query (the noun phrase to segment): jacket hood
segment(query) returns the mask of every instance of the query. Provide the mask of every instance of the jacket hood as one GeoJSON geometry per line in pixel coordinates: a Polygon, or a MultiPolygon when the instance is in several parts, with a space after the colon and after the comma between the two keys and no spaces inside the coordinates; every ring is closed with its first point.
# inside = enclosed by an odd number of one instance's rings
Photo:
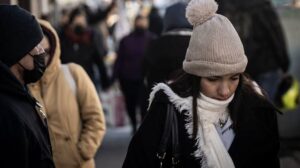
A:
{"type": "Polygon", "coordinates": [[[43,20],[39,20],[39,22],[41,26],[45,36],[46,36],[49,38],[50,46],[51,46],[50,53],[50,57],[48,65],[46,70],[41,80],[44,81],[44,80],[49,81],[51,81],[60,67],[61,63],[60,57],[61,55],[60,43],[59,38],[55,30],[50,24],[49,22],[43,20]]]}

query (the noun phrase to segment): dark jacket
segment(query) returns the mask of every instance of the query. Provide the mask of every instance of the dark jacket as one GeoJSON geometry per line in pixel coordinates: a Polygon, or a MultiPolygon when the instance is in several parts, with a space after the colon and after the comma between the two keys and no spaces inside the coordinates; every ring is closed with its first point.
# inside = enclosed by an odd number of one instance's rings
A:
{"type": "Polygon", "coordinates": [[[172,76],[173,72],[177,70],[182,68],[182,63],[185,57],[186,51],[189,45],[190,35],[187,34],[183,35],[179,33],[182,32],[187,33],[192,31],[185,29],[178,29],[176,30],[167,32],[157,39],[150,43],[145,56],[144,65],[144,74],[147,80],[148,90],[151,90],[154,84],[168,80],[172,76]]]}
{"type": "Polygon", "coordinates": [[[61,60],[63,64],[69,63],[71,62],[76,63],[82,66],[88,74],[94,83],[96,79],[95,77],[95,73],[92,65],[97,65],[100,75],[102,87],[107,87],[109,84],[106,68],[104,62],[104,57],[106,56],[107,52],[104,46],[103,42],[102,35],[98,33],[94,30],[90,29],[86,31],[84,36],[81,40],[77,40],[75,34],[69,29],[67,28],[59,34],[61,45],[61,60]]]}
{"type": "Polygon", "coordinates": [[[243,43],[248,60],[248,65],[246,71],[248,73],[255,79],[260,75],[267,72],[272,71],[279,69],[283,71],[283,72],[287,72],[289,68],[289,61],[287,49],[284,35],[280,21],[278,16],[274,8],[269,0],[219,0],[219,12],[229,18],[239,34],[243,43]]]}
{"type": "MultiPolygon", "coordinates": [[[[234,163],[236,168],[264,168],[266,167],[279,168],[279,160],[277,156],[279,148],[279,144],[277,122],[276,114],[274,108],[262,98],[256,94],[246,92],[242,90],[241,94],[242,100],[240,100],[241,104],[238,108],[238,114],[230,114],[234,124],[235,138],[229,150],[229,153],[234,163]]],[[[164,90],[158,90],[152,103],[149,112],[137,133],[133,137],[129,146],[127,155],[122,168],[154,168],[159,167],[159,161],[156,154],[164,126],[167,108],[167,103],[175,104],[170,102],[170,97],[173,97],[164,90]]],[[[193,158],[192,154],[195,150],[195,141],[192,137],[190,140],[185,126],[187,122],[186,120],[188,116],[187,110],[183,110],[180,112],[176,110],[179,126],[179,143],[181,144],[180,167],[187,168],[201,168],[200,159],[193,158]]],[[[167,153],[167,161],[164,167],[170,167],[170,157],[167,153]]],[[[171,151],[170,146],[167,151],[171,151]]]]}
{"type": "Polygon", "coordinates": [[[0,167],[7,168],[55,168],[52,158],[52,154],[48,131],[46,121],[41,119],[36,108],[36,101],[29,94],[25,88],[13,75],[5,65],[0,62],[0,111],[0,143],[2,146],[0,152],[0,167]]]}
{"type": "Polygon", "coordinates": [[[143,62],[145,54],[145,51],[148,45],[155,37],[155,35],[148,31],[142,32],[133,31],[132,33],[122,39],[119,46],[118,52],[118,56],[114,66],[114,71],[113,78],[115,78],[134,81],[138,81],[143,80],[142,69],[143,71],[143,62]]]}

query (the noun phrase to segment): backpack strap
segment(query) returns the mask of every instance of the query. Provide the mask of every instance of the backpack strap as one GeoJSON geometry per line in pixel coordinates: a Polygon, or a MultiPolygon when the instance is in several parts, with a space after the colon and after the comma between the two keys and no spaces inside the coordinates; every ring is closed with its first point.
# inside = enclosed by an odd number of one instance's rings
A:
{"type": "Polygon", "coordinates": [[[69,68],[68,64],[63,64],[62,63],[61,68],[64,74],[65,78],[67,81],[71,89],[74,94],[75,96],[76,94],[76,83],[73,77],[73,76],[70,71],[70,66],[69,68]]]}

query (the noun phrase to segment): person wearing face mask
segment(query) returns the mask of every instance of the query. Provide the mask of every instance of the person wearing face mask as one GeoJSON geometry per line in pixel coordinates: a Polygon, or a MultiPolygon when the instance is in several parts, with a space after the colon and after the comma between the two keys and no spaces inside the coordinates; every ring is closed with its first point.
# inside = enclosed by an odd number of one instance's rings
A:
{"type": "Polygon", "coordinates": [[[67,64],[61,64],[60,59],[60,45],[57,33],[54,29],[48,22],[42,20],[38,20],[42,28],[44,35],[41,45],[48,54],[46,61],[47,68],[42,78],[37,82],[29,85],[30,92],[42,105],[47,115],[51,142],[53,149],[53,157],[56,167],[57,168],[95,168],[94,156],[103,139],[106,127],[102,107],[95,88],[91,80],[81,66],[73,63],[67,64]]]}
{"type": "Polygon", "coordinates": [[[279,142],[277,120],[276,114],[278,111],[263,93],[259,86],[247,77],[244,73],[248,60],[245,54],[243,46],[238,34],[229,20],[225,17],[216,13],[218,6],[215,0],[191,0],[186,9],[186,15],[189,21],[193,26],[193,31],[183,64],[182,72],[173,79],[167,83],[159,83],[152,89],[148,113],[140,128],[131,140],[124,163],[122,168],[143,168],[168,167],[177,168],[181,167],[188,168],[261,168],[269,167],[276,168],[280,167],[278,155],[279,149],[279,142]]]}
{"type": "Polygon", "coordinates": [[[59,34],[61,46],[61,59],[62,63],[68,63],[73,62],[78,64],[82,66],[88,74],[97,88],[99,85],[94,66],[95,64],[100,75],[100,85],[103,89],[107,89],[109,86],[109,81],[108,76],[104,62],[104,59],[107,53],[104,43],[102,35],[88,25],[87,17],[85,11],[82,7],[77,7],[70,12],[69,20],[67,24],[64,28],[59,34]]]}
{"type": "Polygon", "coordinates": [[[148,19],[144,16],[138,15],[135,20],[134,30],[127,36],[126,36],[121,40],[117,54],[117,58],[114,67],[113,80],[118,79],[120,83],[121,89],[124,95],[125,99],[126,107],[130,120],[133,134],[137,128],[136,111],[136,107],[140,107],[142,112],[142,119],[145,113],[144,104],[146,100],[145,93],[145,87],[143,81],[143,77],[142,73],[143,69],[143,62],[145,51],[150,41],[152,41],[155,37],[155,35],[148,31],[148,19]]]}
{"type": "Polygon", "coordinates": [[[0,143],[2,146],[0,152],[0,167],[21,168],[54,168],[50,141],[48,131],[46,116],[41,106],[29,93],[26,85],[30,83],[35,82],[41,78],[46,68],[45,61],[45,50],[39,45],[43,37],[43,34],[39,25],[35,18],[27,11],[15,5],[0,5],[0,68],[0,128],[0,143]]]}

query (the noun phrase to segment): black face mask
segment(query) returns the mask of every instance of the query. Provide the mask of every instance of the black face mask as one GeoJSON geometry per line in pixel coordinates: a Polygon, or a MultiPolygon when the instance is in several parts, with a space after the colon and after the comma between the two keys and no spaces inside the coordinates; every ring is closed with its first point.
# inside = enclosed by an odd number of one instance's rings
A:
{"type": "Polygon", "coordinates": [[[84,34],[85,30],[85,28],[84,27],[80,25],[77,25],[74,27],[74,31],[76,35],[80,36],[84,34]]]}
{"type": "Polygon", "coordinates": [[[33,57],[34,63],[34,69],[32,70],[27,70],[23,65],[19,63],[19,64],[24,70],[23,78],[26,85],[27,84],[37,82],[43,75],[45,71],[46,67],[45,59],[46,53],[40,53],[42,54],[34,55],[28,54],[33,57]]]}

